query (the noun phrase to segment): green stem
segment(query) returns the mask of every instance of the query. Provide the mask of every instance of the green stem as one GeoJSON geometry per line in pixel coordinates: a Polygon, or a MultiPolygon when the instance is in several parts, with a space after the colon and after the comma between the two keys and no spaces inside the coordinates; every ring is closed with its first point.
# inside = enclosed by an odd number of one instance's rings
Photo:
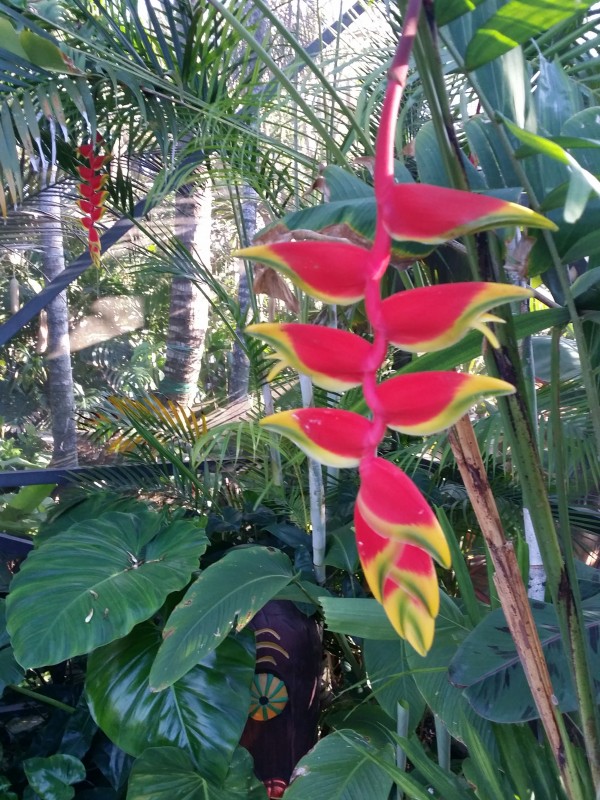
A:
{"type": "Polygon", "coordinates": [[[34,699],[39,702],[46,704],[71,714],[75,712],[75,708],[50,697],[44,695],[27,688],[11,684],[7,687],[13,691],[34,699]]]}
{"type": "Polygon", "coordinates": [[[565,461],[564,442],[560,406],[560,328],[554,328],[552,334],[551,375],[551,421],[554,444],[556,452],[556,485],[558,501],[559,523],[558,528],[564,557],[567,580],[561,580],[559,592],[565,607],[571,639],[570,643],[574,666],[575,685],[587,757],[595,786],[600,788],[600,749],[598,745],[597,732],[600,726],[586,644],[580,593],[575,561],[567,498],[568,479],[565,461]]]}

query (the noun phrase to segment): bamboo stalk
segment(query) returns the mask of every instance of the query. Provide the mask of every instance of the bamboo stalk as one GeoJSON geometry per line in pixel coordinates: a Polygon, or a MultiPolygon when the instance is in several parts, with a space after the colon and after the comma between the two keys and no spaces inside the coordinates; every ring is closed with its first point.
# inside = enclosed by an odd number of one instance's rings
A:
{"type": "Polygon", "coordinates": [[[569,797],[584,800],[585,795],[568,741],[561,734],[558,711],[545,659],[512,543],[506,539],[495,501],[470,420],[466,415],[454,426],[449,435],[451,447],[488,548],[495,572],[494,581],[502,608],[551,748],[569,797]]]}

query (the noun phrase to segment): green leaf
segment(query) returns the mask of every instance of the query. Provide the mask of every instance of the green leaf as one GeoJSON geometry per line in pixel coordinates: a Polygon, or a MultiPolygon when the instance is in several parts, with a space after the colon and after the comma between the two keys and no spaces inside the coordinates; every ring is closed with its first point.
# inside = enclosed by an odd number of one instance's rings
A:
{"type": "Polygon", "coordinates": [[[440,27],[447,24],[453,20],[471,11],[485,0],[445,0],[445,2],[437,3],[433,6],[437,24],[440,27]]]}
{"type": "Polygon", "coordinates": [[[532,151],[548,157],[555,161],[567,166],[570,170],[569,185],[566,197],[563,216],[566,223],[574,223],[580,218],[584,210],[591,191],[600,196],[600,181],[584,167],[556,141],[534,134],[519,127],[503,117],[503,122],[513,135],[526,145],[526,151],[516,151],[515,155],[523,157],[529,155],[532,151]]]}
{"type": "MultiPolygon", "coordinates": [[[[443,161],[435,127],[432,121],[428,121],[420,128],[415,139],[415,157],[421,182],[454,189],[443,161]]],[[[485,190],[486,185],[481,174],[461,151],[462,164],[469,182],[469,186],[474,190],[485,190]]]]}
{"type": "Polygon", "coordinates": [[[375,599],[365,598],[353,598],[321,597],[320,602],[324,612],[326,625],[332,631],[352,636],[382,640],[398,640],[398,635],[390,624],[383,608],[375,599]]]}
{"type": "Polygon", "coordinates": [[[358,555],[356,543],[356,537],[352,526],[350,524],[326,534],[328,543],[324,564],[344,570],[351,573],[356,570],[358,563],[358,555]]]}
{"type": "Polygon", "coordinates": [[[415,683],[407,661],[405,642],[397,637],[395,641],[385,641],[366,639],[363,646],[363,653],[368,680],[377,700],[383,709],[395,720],[399,703],[409,711],[409,731],[413,732],[422,719],[425,708],[425,702],[415,683]]]}
{"type": "Polygon", "coordinates": [[[0,598],[0,696],[4,691],[7,685],[19,683],[25,673],[18,664],[15,659],[8,634],[6,630],[5,609],[5,600],[0,598]]]}
{"type": "Polygon", "coordinates": [[[572,295],[576,306],[579,312],[591,311],[596,311],[600,310],[600,267],[597,267],[584,273],[575,280],[571,288],[572,295]]]}
{"type": "MultiPolygon", "coordinates": [[[[552,336],[543,335],[532,337],[532,344],[534,360],[534,371],[536,379],[547,383],[551,381],[552,336]]],[[[561,380],[564,381],[581,376],[581,367],[579,353],[576,342],[562,338],[559,343],[559,367],[561,380]]]]}
{"type": "Polygon", "coordinates": [[[248,547],[230,551],[219,561],[208,567],[192,585],[170,616],[163,632],[163,640],[150,675],[150,685],[157,691],[170,686],[219,645],[234,627],[240,631],[263,606],[294,578],[293,568],[287,556],[275,549],[263,547],[248,547]]]}
{"type": "Polygon", "coordinates": [[[162,516],[148,512],[135,514],[111,512],[96,519],[74,525],[53,537],[30,554],[13,580],[6,607],[7,624],[17,660],[25,669],[53,664],[88,652],[126,634],[138,623],[148,618],[158,610],[169,593],[182,588],[188,581],[206,547],[207,539],[202,529],[192,521],[165,522],[162,516]]]}
{"type": "Polygon", "coordinates": [[[475,34],[468,44],[465,61],[465,68],[470,71],[496,58],[578,12],[583,12],[587,5],[577,0],[510,0],[495,13],[475,34]]]}
{"type": "Polygon", "coordinates": [[[76,795],[72,785],[85,779],[86,771],[81,761],[73,756],[64,754],[58,754],[45,758],[38,757],[28,759],[23,762],[23,767],[30,786],[42,800],[70,800],[76,795]]]}
{"type": "Polygon", "coordinates": [[[473,117],[466,122],[464,128],[471,149],[476,155],[488,186],[492,188],[515,187],[519,186],[519,180],[516,174],[512,161],[501,140],[496,127],[487,117],[482,115],[473,117]]]}
{"type": "MultiPolygon", "coordinates": [[[[450,663],[450,677],[454,685],[463,688],[465,696],[476,712],[486,719],[498,722],[521,722],[537,719],[538,714],[502,610],[498,609],[489,614],[467,637],[450,663]]],[[[552,679],[554,693],[562,712],[574,711],[577,707],[568,661],[565,655],[555,610],[550,604],[531,602],[532,611],[552,679]]],[[[600,595],[595,595],[583,603],[584,629],[589,642],[590,671],[593,676],[600,676],[600,595]]],[[[600,694],[600,678],[594,678],[595,692],[600,694]]]]}
{"type": "Polygon", "coordinates": [[[239,637],[226,639],[169,688],[159,693],[151,692],[149,684],[150,671],[161,642],[160,631],[151,622],[138,626],[126,637],[96,650],[89,658],[86,682],[86,695],[92,716],[107,736],[125,752],[136,757],[141,755],[147,747],[174,746],[189,754],[204,776],[216,782],[224,780],[231,757],[238,743],[247,720],[250,701],[250,685],[254,671],[255,660],[254,637],[250,632],[239,637]]]}
{"type": "Polygon", "coordinates": [[[331,734],[320,741],[298,764],[295,771],[296,777],[285,792],[285,800],[365,800],[387,800],[393,781],[380,766],[372,760],[373,755],[383,756],[388,763],[393,763],[393,749],[391,745],[387,745],[383,748],[374,747],[370,742],[351,730],[343,730],[331,734]]]}
{"type": "Polygon", "coordinates": [[[223,784],[215,784],[208,781],[205,776],[198,771],[187,753],[174,747],[148,748],[133,766],[128,786],[127,800],[267,800],[266,790],[253,774],[253,766],[251,757],[244,749],[238,748],[235,753],[230,770],[223,784]]]}
{"type": "Polygon", "coordinates": [[[433,645],[426,657],[421,657],[411,647],[406,650],[408,664],[412,671],[416,685],[433,712],[440,718],[454,738],[463,741],[461,722],[463,715],[469,720],[490,749],[495,749],[490,724],[479,718],[470,707],[461,690],[453,686],[448,680],[448,666],[471,628],[469,623],[452,600],[446,594],[440,593],[441,607],[436,623],[436,631],[433,645]]]}

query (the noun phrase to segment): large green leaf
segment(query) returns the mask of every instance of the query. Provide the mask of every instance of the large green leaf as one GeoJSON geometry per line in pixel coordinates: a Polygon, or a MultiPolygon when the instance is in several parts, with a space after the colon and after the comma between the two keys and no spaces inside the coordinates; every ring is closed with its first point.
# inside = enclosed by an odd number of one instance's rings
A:
{"type": "Polygon", "coordinates": [[[240,748],[235,752],[228,775],[222,784],[214,784],[198,771],[187,753],[175,747],[148,748],[136,762],[132,770],[128,786],[127,800],[267,800],[266,790],[253,773],[252,759],[246,751],[240,748]]]}
{"type": "Polygon", "coordinates": [[[409,712],[409,732],[414,731],[421,720],[425,709],[425,702],[416,685],[406,657],[406,643],[397,637],[395,641],[365,639],[363,647],[363,654],[369,683],[380,705],[392,718],[396,718],[399,703],[409,712]]]}
{"type": "Polygon", "coordinates": [[[356,541],[356,537],[352,526],[350,524],[327,533],[327,548],[324,564],[352,573],[356,570],[358,563],[358,555],[356,541]]]}
{"type": "MultiPolygon", "coordinates": [[[[522,722],[538,718],[538,713],[502,610],[498,609],[487,616],[467,637],[450,663],[450,676],[453,684],[464,689],[464,694],[476,712],[486,719],[498,722],[522,722]]],[[[562,711],[567,712],[577,709],[577,702],[571,680],[569,666],[563,646],[555,610],[553,605],[532,601],[532,610],[553,683],[553,692],[562,711]]],[[[600,657],[600,595],[596,595],[583,602],[584,627],[589,644],[589,655],[596,695],[600,694],[600,657]]]]}
{"type": "Polygon", "coordinates": [[[366,800],[387,800],[393,781],[380,766],[373,761],[373,756],[383,757],[389,763],[393,763],[393,748],[390,743],[382,748],[375,747],[368,741],[351,730],[343,730],[331,734],[320,741],[306,756],[301,759],[296,768],[296,776],[285,793],[286,800],[366,800]]]}
{"type": "Polygon", "coordinates": [[[343,598],[322,596],[320,601],[325,617],[325,621],[328,628],[335,632],[353,636],[382,640],[397,640],[398,636],[388,620],[382,606],[375,599],[365,598],[343,598]]]}
{"type": "Polygon", "coordinates": [[[86,773],[85,768],[81,761],[73,756],[64,754],[57,754],[46,758],[36,757],[28,759],[23,762],[23,767],[30,786],[41,800],[71,800],[75,794],[72,784],[84,781],[86,773]]]}
{"type": "Polygon", "coordinates": [[[578,0],[511,0],[497,11],[476,33],[467,46],[465,69],[472,70],[494,59],[576,13],[581,12],[589,5],[578,0]]]}
{"type": "Polygon", "coordinates": [[[411,648],[406,648],[407,660],[417,686],[430,708],[443,722],[452,736],[463,742],[461,721],[465,716],[489,749],[494,749],[493,737],[490,724],[478,717],[470,707],[462,692],[450,683],[448,675],[448,666],[471,628],[468,621],[448,595],[441,593],[441,603],[440,612],[436,622],[436,631],[433,645],[427,656],[421,657],[411,648]]]}
{"type": "Polygon", "coordinates": [[[126,637],[96,650],[89,658],[86,682],[86,694],[91,713],[98,724],[114,743],[130,755],[141,756],[145,748],[172,745],[188,753],[206,777],[218,782],[224,780],[232,756],[247,720],[250,697],[249,689],[255,666],[254,636],[246,631],[236,639],[228,638],[170,687],[159,693],[150,692],[149,673],[161,642],[160,631],[151,623],[142,623],[126,637]]]}
{"type": "Polygon", "coordinates": [[[170,616],[163,632],[163,641],[150,674],[150,684],[156,691],[170,686],[219,645],[234,627],[240,631],[264,605],[292,580],[294,572],[288,557],[278,550],[264,547],[248,547],[230,551],[219,561],[208,567],[192,585],[170,616]]]}
{"type": "Polygon", "coordinates": [[[487,184],[491,188],[518,187],[520,183],[515,171],[514,166],[504,144],[501,140],[497,128],[487,117],[481,115],[470,118],[465,124],[464,129],[471,149],[476,155],[487,184]]]}
{"type": "Polygon", "coordinates": [[[194,521],[165,522],[162,516],[151,513],[127,514],[112,512],[93,520],[77,524],[54,536],[31,553],[13,580],[6,607],[7,624],[17,660],[25,669],[58,663],[74,656],[86,653],[126,634],[138,623],[148,618],[158,610],[169,593],[182,588],[188,581],[207,543],[203,529],[194,521]]]}
{"type": "Polygon", "coordinates": [[[434,4],[434,11],[437,23],[440,27],[447,24],[458,17],[471,11],[484,0],[445,0],[445,2],[434,4]]]}
{"type": "MultiPolygon", "coordinates": [[[[454,188],[443,161],[442,154],[433,122],[429,121],[420,128],[415,139],[415,154],[420,180],[424,183],[442,186],[449,188],[454,188]]],[[[465,155],[461,153],[463,167],[471,190],[485,190],[486,184],[481,172],[477,170],[465,155]]]]}

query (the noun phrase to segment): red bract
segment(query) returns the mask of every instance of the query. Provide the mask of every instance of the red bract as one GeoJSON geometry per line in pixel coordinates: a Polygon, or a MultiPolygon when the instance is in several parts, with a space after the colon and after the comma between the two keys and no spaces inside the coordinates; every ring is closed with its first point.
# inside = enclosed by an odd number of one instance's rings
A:
{"type": "Polygon", "coordinates": [[[276,351],[273,357],[277,362],[269,374],[268,380],[272,379],[287,366],[291,366],[312,379],[316,385],[331,391],[343,391],[349,388],[360,385],[363,379],[370,350],[370,345],[358,335],[336,329],[319,326],[293,323],[265,323],[247,326],[246,333],[266,340],[276,351]]]}
{"type": "Polygon", "coordinates": [[[462,235],[506,225],[519,225],[556,230],[556,225],[546,218],[523,206],[496,198],[437,186],[415,183],[388,185],[381,199],[382,222],[388,234],[395,239],[431,244],[440,244],[462,235]]]}
{"type": "Polygon", "coordinates": [[[381,414],[388,427],[411,435],[429,435],[443,430],[454,424],[481,396],[495,396],[511,394],[515,391],[512,385],[504,381],[482,375],[472,375],[463,373],[431,371],[397,376],[378,385],[376,391],[381,404],[381,414]]]}
{"type": "Polygon", "coordinates": [[[360,486],[356,502],[356,508],[366,523],[380,535],[404,543],[412,544],[426,551],[443,566],[449,567],[451,562],[450,552],[443,532],[435,515],[419,490],[407,475],[396,466],[381,458],[370,456],[362,460],[359,468],[360,486]]]}
{"type": "Polygon", "coordinates": [[[500,318],[488,313],[489,309],[500,304],[530,297],[532,291],[514,285],[482,282],[464,282],[417,288],[395,294],[382,302],[383,323],[386,337],[392,344],[411,352],[430,352],[443,349],[457,342],[472,329],[477,329],[487,337],[494,346],[499,346],[496,337],[487,327],[488,322],[504,322],[500,318]]]}
{"type": "MultiPolygon", "coordinates": [[[[93,262],[98,265],[100,257],[100,237],[95,225],[101,218],[104,212],[104,203],[107,193],[101,190],[107,179],[107,175],[100,172],[109,160],[110,155],[94,155],[95,144],[89,143],[80,146],[76,152],[88,162],[88,166],[82,165],[76,168],[83,182],[77,185],[81,196],[78,204],[85,215],[81,220],[82,225],[88,230],[88,246],[93,262]]],[[[96,134],[96,146],[102,143],[102,137],[96,134]]]]}
{"type": "Polygon", "coordinates": [[[340,468],[357,467],[361,460],[369,451],[369,435],[372,425],[370,421],[356,413],[335,408],[305,408],[280,412],[263,418],[260,424],[291,439],[296,445],[310,456],[325,465],[340,468]]]}
{"type": "Polygon", "coordinates": [[[436,351],[456,343],[472,329],[480,330],[495,347],[499,343],[487,323],[503,321],[489,312],[496,305],[529,297],[531,292],[511,285],[476,282],[418,288],[381,300],[380,281],[390,260],[393,239],[435,245],[456,237],[497,226],[516,225],[554,229],[556,225],[529,209],[496,198],[421,184],[396,184],[394,176],[396,125],[420,8],[418,0],[409,0],[405,15],[405,32],[392,63],[377,136],[374,178],[377,213],[374,241],[370,250],[339,242],[288,242],[247,248],[236,255],[263,262],[283,273],[306,292],[322,301],[349,304],[364,298],[364,307],[373,337],[372,345],[350,332],[302,324],[251,325],[248,332],[269,342],[276,351],[270,379],[288,365],[311,377],[316,384],[328,390],[340,391],[361,385],[372,419],[336,409],[301,409],[272,415],[264,420],[265,426],[289,437],[313,458],[330,466],[359,467],[360,485],[354,511],[357,546],[364,574],[374,597],[382,604],[393,627],[423,656],[431,647],[440,597],[432,557],[444,568],[450,567],[450,549],[436,516],[413,481],[395,465],[373,454],[387,426],[410,434],[428,435],[450,426],[482,396],[497,396],[515,391],[510,384],[493,378],[448,372],[410,373],[377,384],[377,370],[382,366],[390,343],[412,352],[436,351]]]}
{"type": "Polygon", "coordinates": [[[250,247],[233,254],[263,263],[281,272],[297,286],[310,295],[325,302],[346,305],[357,302],[364,297],[367,276],[366,269],[366,261],[369,251],[351,244],[337,242],[293,241],[250,247]]]}

